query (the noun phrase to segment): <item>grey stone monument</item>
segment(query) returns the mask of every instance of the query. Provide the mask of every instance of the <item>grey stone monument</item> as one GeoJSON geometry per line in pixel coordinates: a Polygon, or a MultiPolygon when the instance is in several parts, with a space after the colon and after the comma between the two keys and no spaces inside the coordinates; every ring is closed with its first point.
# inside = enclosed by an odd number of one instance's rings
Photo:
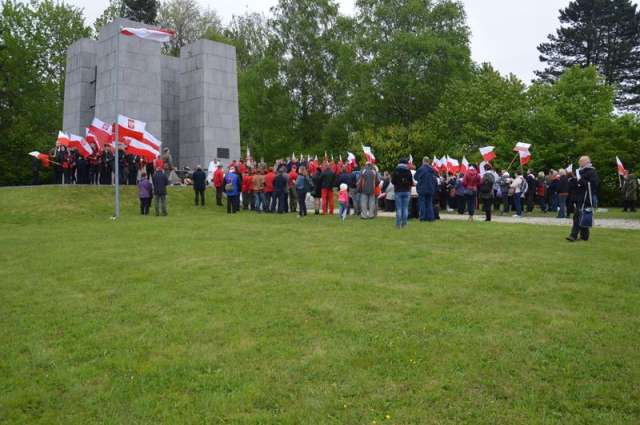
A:
{"type": "Polygon", "coordinates": [[[175,163],[180,167],[200,165],[206,166],[210,160],[217,158],[224,163],[240,158],[239,116],[235,50],[233,46],[207,40],[199,40],[182,48],[180,58],[161,55],[161,43],[118,34],[121,27],[151,27],[140,23],[119,18],[101,28],[98,40],[81,39],[70,46],[67,55],[63,126],[64,131],[84,136],[85,128],[89,126],[94,116],[105,122],[112,122],[116,119],[115,89],[118,84],[118,104],[117,113],[147,122],[147,130],[162,141],[163,146],[170,149],[175,163]],[[116,48],[118,56],[118,65],[116,70],[116,48]]]}

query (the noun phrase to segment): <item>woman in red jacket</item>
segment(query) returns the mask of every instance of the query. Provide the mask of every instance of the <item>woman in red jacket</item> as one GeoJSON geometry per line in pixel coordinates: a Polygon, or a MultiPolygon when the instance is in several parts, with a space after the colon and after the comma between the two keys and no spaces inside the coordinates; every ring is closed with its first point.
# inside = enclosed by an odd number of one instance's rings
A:
{"type": "Polygon", "coordinates": [[[473,221],[474,212],[475,214],[478,187],[481,183],[481,179],[475,167],[471,166],[465,175],[462,182],[464,189],[464,195],[467,205],[469,216],[469,221],[473,221]]]}

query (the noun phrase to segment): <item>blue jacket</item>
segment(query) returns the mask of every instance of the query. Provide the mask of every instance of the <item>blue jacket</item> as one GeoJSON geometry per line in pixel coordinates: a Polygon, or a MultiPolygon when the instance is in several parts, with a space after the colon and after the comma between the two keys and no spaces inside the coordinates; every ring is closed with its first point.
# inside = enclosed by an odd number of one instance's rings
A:
{"type": "Polygon", "coordinates": [[[234,172],[226,175],[224,180],[225,184],[225,187],[228,183],[233,185],[233,189],[230,191],[226,191],[227,196],[235,196],[239,194],[238,175],[234,172]]]}
{"type": "Polygon", "coordinates": [[[432,167],[428,164],[424,164],[415,172],[414,178],[417,183],[416,189],[419,194],[433,194],[436,192],[437,180],[436,174],[432,167]]]}

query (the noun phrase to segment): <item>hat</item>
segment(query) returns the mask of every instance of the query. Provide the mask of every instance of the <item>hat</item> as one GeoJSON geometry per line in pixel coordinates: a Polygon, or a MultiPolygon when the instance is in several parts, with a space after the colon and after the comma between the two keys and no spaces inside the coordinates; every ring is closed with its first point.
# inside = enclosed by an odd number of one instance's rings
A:
{"type": "Polygon", "coordinates": [[[343,191],[347,190],[348,189],[348,185],[344,183],[340,184],[340,190],[343,191]]]}

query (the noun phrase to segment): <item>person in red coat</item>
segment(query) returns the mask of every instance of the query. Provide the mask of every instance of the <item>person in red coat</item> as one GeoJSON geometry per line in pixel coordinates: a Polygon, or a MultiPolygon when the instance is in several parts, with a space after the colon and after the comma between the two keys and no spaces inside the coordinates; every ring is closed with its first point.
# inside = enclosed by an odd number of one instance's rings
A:
{"type": "Polygon", "coordinates": [[[275,199],[273,195],[273,184],[276,177],[272,167],[269,167],[267,174],[265,175],[264,184],[265,205],[264,208],[265,212],[273,213],[275,210],[275,199]]]}
{"type": "Polygon", "coordinates": [[[295,183],[298,177],[297,169],[297,165],[293,164],[291,170],[288,174],[289,174],[288,186],[290,211],[295,213],[297,210],[297,195],[295,187],[295,183]]]}
{"type": "Polygon", "coordinates": [[[473,218],[476,208],[478,187],[481,183],[481,178],[478,172],[474,167],[470,167],[463,179],[464,195],[467,205],[469,216],[469,221],[473,221],[473,218]]]}
{"type": "Polygon", "coordinates": [[[252,186],[252,178],[251,173],[248,171],[242,174],[242,186],[241,184],[242,198],[243,210],[248,210],[251,204],[252,186]]]}
{"type": "Polygon", "coordinates": [[[213,179],[213,185],[216,191],[216,206],[222,206],[222,197],[224,190],[224,173],[222,164],[218,164],[214,172],[213,179]]]}

